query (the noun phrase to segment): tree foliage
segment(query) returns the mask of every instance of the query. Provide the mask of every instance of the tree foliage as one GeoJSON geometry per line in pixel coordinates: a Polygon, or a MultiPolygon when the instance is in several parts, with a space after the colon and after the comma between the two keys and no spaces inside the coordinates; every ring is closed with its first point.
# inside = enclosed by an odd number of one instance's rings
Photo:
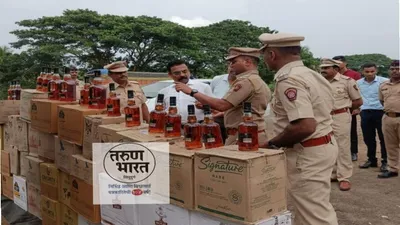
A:
{"type": "Polygon", "coordinates": [[[370,63],[374,63],[377,65],[379,74],[383,76],[388,77],[388,73],[390,65],[392,61],[392,59],[391,59],[385,55],[381,54],[359,54],[355,55],[351,55],[345,56],[348,64],[348,68],[352,68],[361,72],[361,68],[363,64],[370,63]]]}

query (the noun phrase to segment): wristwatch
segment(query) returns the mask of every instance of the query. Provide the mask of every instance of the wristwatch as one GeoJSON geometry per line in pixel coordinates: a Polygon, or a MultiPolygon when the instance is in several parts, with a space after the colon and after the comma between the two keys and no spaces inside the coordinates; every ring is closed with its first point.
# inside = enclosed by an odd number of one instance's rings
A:
{"type": "Polygon", "coordinates": [[[190,94],[191,97],[195,96],[193,95],[199,92],[198,91],[197,89],[192,89],[191,93],[190,94]]]}
{"type": "Polygon", "coordinates": [[[272,149],[279,149],[279,147],[275,145],[270,141],[268,141],[268,147],[272,149]]]}

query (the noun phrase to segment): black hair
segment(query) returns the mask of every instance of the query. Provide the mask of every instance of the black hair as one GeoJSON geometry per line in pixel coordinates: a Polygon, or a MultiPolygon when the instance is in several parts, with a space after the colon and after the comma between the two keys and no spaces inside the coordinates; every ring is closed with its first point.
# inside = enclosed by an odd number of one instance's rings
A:
{"type": "Polygon", "coordinates": [[[377,68],[377,65],[374,63],[364,63],[366,64],[362,65],[361,69],[370,68],[372,67],[377,68]]]}
{"type": "Polygon", "coordinates": [[[333,60],[338,60],[344,62],[346,62],[346,58],[344,56],[340,55],[341,56],[337,56],[333,57],[333,60]]]}
{"type": "Polygon", "coordinates": [[[167,64],[167,68],[168,72],[171,72],[171,68],[178,65],[186,64],[186,62],[182,60],[178,59],[173,61],[172,61],[167,64]]]}
{"type": "Polygon", "coordinates": [[[287,47],[280,47],[278,48],[280,52],[286,55],[300,55],[301,53],[301,46],[291,46],[287,47]]]}

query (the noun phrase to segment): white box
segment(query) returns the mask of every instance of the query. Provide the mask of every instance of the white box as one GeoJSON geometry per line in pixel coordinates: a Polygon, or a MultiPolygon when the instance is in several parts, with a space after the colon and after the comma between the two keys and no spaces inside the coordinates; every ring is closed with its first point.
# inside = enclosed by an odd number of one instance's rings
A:
{"type": "Polygon", "coordinates": [[[123,205],[116,204],[112,205],[101,205],[101,215],[102,223],[105,224],[109,224],[128,225],[137,225],[139,224],[138,219],[138,214],[136,209],[136,205],[123,205]]]}
{"type": "Polygon", "coordinates": [[[13,180],[13,187],[14,203],[23,209],[23,210],[27,211],[28,202],[27,201],[27,190],[26,179],[22,177],[14,175],[13,180]]]}
{"type": "MultiPolygon", "coordinates": [[[[82,216],[78,214],[78,225],[103,225],[100,223],[93,223],[87,220],[82,216]]],[[[107,225],[109,224],[104,224],[107,225]]]]}
{"type": "MultiPolygon", "coordinates": [[[[224,220],[213,216],[207,215],[203,213],[194,211],[190,211],[190,225],[241,225],[243,224],[224,220]]],[[[288,211],[281,214],[256,223],[247,223],[245,224],[262,225],[291,225],[291,213],[288,211]]]]}
{"type": "Polygon", "coordinates": [[[190,215],[188,210],[169,204],[170,205],[160,204],[153,204],[151,205],[137,205],[138,212],[139,218],[139,225],[161,224],[176,225],[190,225],[190,215]]]}

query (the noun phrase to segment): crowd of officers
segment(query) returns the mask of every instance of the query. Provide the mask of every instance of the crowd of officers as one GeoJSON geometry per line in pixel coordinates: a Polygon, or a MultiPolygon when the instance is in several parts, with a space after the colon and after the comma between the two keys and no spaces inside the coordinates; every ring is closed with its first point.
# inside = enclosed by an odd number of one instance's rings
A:
{"type": "MultiPolygon", "coordinates": [[[[215,77],[210,85],[190,79],[190,72],[184,61],[176,60],[168,65],[168,75],[174,80],[174,84],[159,91],[164,94],[164,108],[168,108],[169,96],[176,96],[180,113],[185,115],[188,104],[196,104],[196,116],[202,121],[202,105],[210,105],[215,119],[220,122],[224,132],[226,145],[236,144],[238,124],[241,122],[243,102],[251,102],[253,119],[259,126],[259,147],[284,150],[286,154],[288,174],[288,192],[291,197],[295,212],[294,225],[338,225],[336,213],[330,202],[331,182],[338,181],[340,190],[347,192],[351,187],[349,179],[352,175],[352,156],[350,150],[350,135],[355,116],[361,112],[364,140],[367,145],[369,160],[360,168],[376,167],[376,142],[368,130],[375,129],[383,122],[383,137],[386,144],[388,164],[383,160],[382,174],[378,178],[398,177],[400,146],[400,82],[399,61],[394,61],[390,66],[390,79],[382,79],[367,70],[375,65],[365,65],[365,78],[356,78],[357,74],[345,68],[345,58],[340,56],[333,59],[322,59],[319,72],[306,68],[301,59],[301,43],[305,38],[298,35],[284,33],[272,34],[266,33],[259,36],[259,40],[263,43],[263,47],[259,49],[243,47],[233,47],[228,50],[229,54],[226,59],[229,64],[228,74],[215,77]],[[272,95],[266,83],[261,79],[257,70],[261,54],[267,67],[275,73],[274,80],[275,88],[272,95]],[[273,129],[274,137],[267,137],[264,116],[268,103],[271,107],[274,119],[273,129]],[[367,108],[373,98],[377,99],[382,108],[367,108]],[[382,113],[379,121],[373,116],[382,113]],[[371,125],[370,117],[375,118],[374,125],[371,125]]],[[[128,80],[126,62],[115,62],[105,67],[113,81],[118,84],[116,90],[124,105],[127,90],[134,90],[136,103],[140,105],[144,121],[149,121],[149,110],[146,105],[146,98],[138,82],[128,80]]]]}

